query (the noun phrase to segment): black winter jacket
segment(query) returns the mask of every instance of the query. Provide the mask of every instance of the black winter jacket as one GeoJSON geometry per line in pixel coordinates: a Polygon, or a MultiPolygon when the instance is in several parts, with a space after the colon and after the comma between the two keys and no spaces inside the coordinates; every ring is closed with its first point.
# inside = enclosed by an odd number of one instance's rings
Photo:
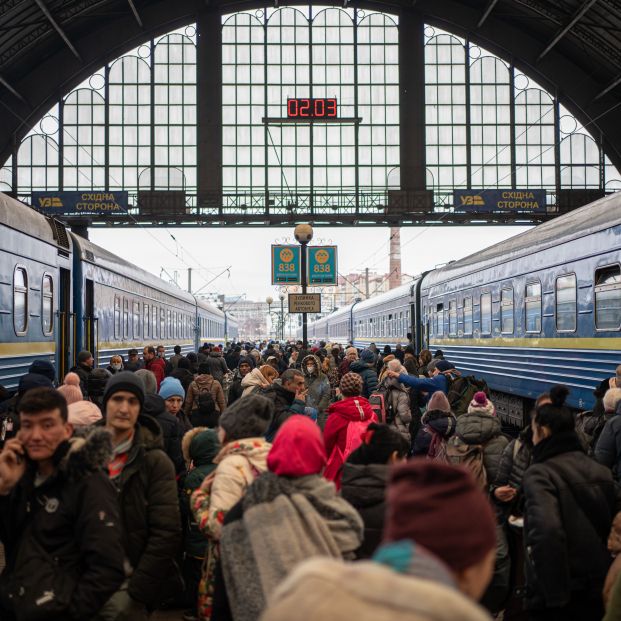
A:
{"type": "Polygon", "coordinates": [[[607,421],[597,441],[594,452],[594,456],[597,461],[611,469],[615,478],[618,480],[621,476],[621,414],[618,407],[616,414],[607,421]]]}
{"type": "MultiPolygon", "coordinates": [[[[77,584],[67,611],[56,618],[47,621],[81,621],[92,618],[124,581],[124,556],[116,491],[103,470],[111,455],[110,435],[104,429],[95,429],[85,438],[75,438],[58,446],[55,458],[59,464],[56,472],[38,487],[34,486],[36,470],[34,464],[30,466],[18,484],[8,496],[0,497],[0,538],[5,547],[6,565],[0,581],[7,581],[14,569],[20,547],[29,544],[31,537],[23,539],[24,531],[31,523],[38,542],[50,555],[58,559],[59,570],[74,577],[77,584]]],[[[13,618],[12,612],[3,609],[0,603],[0,618],[5,621],[13,618]]],[[[35,589],[31,597],[36,598],[43,594],[36,591],[37,585],[24,583],[25,590],[35,589]]]]}
{"type": "Polygon", "coordinates": [[[360,360],[356,360],[350,364],[349,371],[354,372],[359,374],[363,380],[363,387],[361,395],[365,398],[368,399],[370,395],[376,391],[378,387],[378,376],[372,365],[374,364],[369,365],[360,360]]]}
{"type": "Polygon", "coordinates": [[[179,420],[167,411],[164,399],[158,395],[146,395],[142,412],[156,420],[159,425],[162,432],[163,448],[175,467],[175,470],[178,475],[185,472],[186,467],[181,448],[184,430],[179,420]]]}
{"type": "Polygon", "coordinates": [[[341,496],[357,509],[364,522],[364,541],[356,553],[357,558],[362,559],[371,558],[381,542],[384,523],[385,509],[385,490],[388,480],[389,466],[381,464],[374,464],[362,465],[345,462],[343,469],[341,496]]]}
{"type": "Polygon", "coordinates": [[[500,460],[495,478],[490,485],[492,491],[498,487],[509,485],[516,489],[520,489],[522,485],[524,475],[532,460],[532,440],[528,438],[529,434],[522,432],[519,437],[510,441],[503,451],[500,460]]]}
{"type": "Polygon", "coordinates": [[[412,456],[424,456],[428,455],[434,433],[438,434],[442,439],[446,440],[452,436],[455,432],[457,421],[455,417],[452,413],[439,410],[430,410],[423,415],[421,421],[421,427],[418,431],[413,441],[412,448],[412,456]]]}
{"type": "Polygon", "coordinates": [[[70,371],[75,373],[79,376],[80,380],[80,388],[83,395],[84,399],[88,399],[89,395],[88,388],[88,383],[89,377],[92,372],[92,367],[83,364],[79,364],[71,368],[70,371]]]}
{"type": "Polygon", "coordinates": [[[609,470],[586,456],[576,432],[563,432],[555,434],[536,445],[533,451],[533,462],[524,475],[523,484],[525,503],[524,543],[526,555],[527,608],[538,610],[561,608],[568,605],[573,593],[595,594],[601,592],[611,559],[607,549],[607,540],[614,516],[621,508],[621,494],[609,470]]]}
{"type": "Polygon", "coordinates": [[[128,591],[132,598],[153,608],[176,592],[179,587],[179,573],[175,559],[181,544],[181,524],[174,466],[163,450],[162,432],[156,421],[149,416],[139,415],[133,444],[130,450],[127,462],[120,476],[114,481],[118,488],[125,552],[133,568],[128,591]]]}
{"type": "Polygon", "coordinates": [[[304,414],[305,403],[296,399],[295,394],[289,391],[279,384],[274,384],[259,393],[270,399],[274,403],[275,409],[274,416],[267,432],[265,436],[268,441],[272,442],[280,426],[293,414],[304,414]]]}
{"type": "Polygon", "coordinates": [[[210,353],[205,362],[209,367],[209,374],[213,376],[215,380],[216,380],[222,385],[224,376],[229,370],[224,358],[220,353],[210,353]]]}

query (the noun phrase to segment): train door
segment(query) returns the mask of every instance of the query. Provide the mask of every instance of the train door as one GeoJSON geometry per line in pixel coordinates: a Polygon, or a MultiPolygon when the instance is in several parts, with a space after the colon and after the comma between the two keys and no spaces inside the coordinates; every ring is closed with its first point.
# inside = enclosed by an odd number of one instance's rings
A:
{"type": "Polygon", "coordinates": [[[84,296],[85,304],[83,322],[84,320],[84,347],[93,354],[94,359],[98,362],[98,351],[97,318],[95,317],[94,302],[94,281],[90,279],[86,279],[84,296]]]}
{"type": "Polygon", "coordinates": [[[60,268],[59,273],[59,287],[58,310],[57,316],[58,320],[56,335],[57,347],[57,363],[58,377],[63,378],[69,370],[73,357],[73,331],[72,327],[73,319],[73,314],[71,311],[71,270],[60,268]]]}

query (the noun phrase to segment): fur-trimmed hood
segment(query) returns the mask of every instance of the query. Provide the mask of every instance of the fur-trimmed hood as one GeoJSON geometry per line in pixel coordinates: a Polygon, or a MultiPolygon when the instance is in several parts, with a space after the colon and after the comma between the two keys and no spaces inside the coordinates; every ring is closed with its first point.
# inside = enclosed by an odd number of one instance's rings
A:
{"type": "Polygon", "coordinates": [[[303,373],[306,378],[310,378],[311,377],[306,368],[307,362],[313,361],[317,370],[317,374],[313,374],[313,377],[323,377],[324,375],[321,361],[318,356],[313,354],[309,354],[302,359],[301,368],[303,373]]]}
{"type": "Polygon", "coordinates": [[[196,427],[184,434],[182,441],[182,452],[186,464],[193,462],[195,466],[213,463],[213,460],[219,452],[221,447],[216,432],[208,427],[196,427]],[[209,432],[208,434],[200,435],[204,432],[209,432]]]}
{"type": "Polygon", "coordinates": [[[91,427],[82,429],[75,433],[73,437],[59,446],[56,455],[58,459],[58,468],[68,479],[77,480],[91,473],[105,468],[112,457],[112,437],[109,431],[102,427],[91,427]]]}

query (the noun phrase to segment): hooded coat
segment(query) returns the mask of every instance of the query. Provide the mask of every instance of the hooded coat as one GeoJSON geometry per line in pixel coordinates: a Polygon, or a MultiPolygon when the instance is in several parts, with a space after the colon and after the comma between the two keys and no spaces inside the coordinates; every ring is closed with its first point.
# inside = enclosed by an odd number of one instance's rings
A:
{"type": "Polygon", "coordinates": [[[411,438],[409,429],[412,418],[409,393],[408,389],[404,386],[395,378],[385,378],[382,383],[388,389],[388,393],[394,415],[394,419],[391,424],[410,444],[411,438]]]}
{"type": "Polygon", "coordinates": [[[242,396],[246,396],[254,392],[256,392],[269,385],[269,383],[259,369],[255,367],[241,379],[242,396]]]}
{"type": "Polygon", "coordinates": [[[195,558],[204,558],[207,542],[206,538],[200,531],[192,513],[190,505],[190,498],[193,492],[199,488],[205,478],[215,470],[216,466],[214,460],[220,450],[220,445],[217,434],[214,430],[198,426],[184,435],[182,445],[184,460],[191,465],[184,480],[181,503],[181,511],[186,532],[185,545],[185,553],[195,558]]]}
{"type": "Polygon", "coordinates": [[[533,462],[526,471],[523,481],[523,490],[525,502],[524,542],[526,553],[526,605],[531,610],[567,609],[579,600],[585,601],[589,598],[601,606],[601,592],[611,560],[607,547],[607,540],[614,517],[621,508],[621,492],[613,480],[610,470],[594,461],[585,454],[577,435],[573,432],[560,432],[552,435],[535,446],[533,452],[533,462]]]}
{"type": "MultiPolygon", "coordinates": [[[[35,488],[35,466],[30,467],[9,495],[0,497],[0,539],[4,545],[6,566],[0,579],[0,584],[6,584],[16,567],[17,554],[32,542],[32,536],[24,538],[25,529],[31,526],[40,545],[57,560],[59,571],[73,576],[76,586],[66,611],[57,617],[46,617],[51,621],[90,619],[120,586],[125,577],[118,502],[116,491],[103,470],[112,453],[110,435],[105,429],[93,429],[85,438],[74,438],[58,446],[55,457],[59,463],[56,473],[35,488]]],[[[37,591],[38,584],[25,581],[20,585],[31,602],[45,594],[37,591]]],[[[0,602],[0,617],[7,621],[13,618],[12,611],[4,610],[0,602]]]]}
{"type": "MultiPolygon", "coordinates": [[[[367,399],[360,397],[350,397],[331,404],[328,410],[328,418],[323,432],[326,451],[329,460],[334,460],[333,467],[342,466],[348,456],[346,449],[349,423],[362,422],[367,426],[372,422],[377,422],[377,418],[367,399]]],[[[342,473],[339,468],[338,474],[333,480],[339,489],[342,473]]]]}
{"type": "Polygon", "coordinates": [[[184,411],[188,417],[191,415],[192,410],[198,408],[199,395],[203,392],[208,391],[212,397],[219,413],[223,412],[226,406],[223,389],[220,382],[211,375],[207,374],[203,374],[198,376],[190,386],[186,398],[184,405],[184,411]]]}
{"type": "Polygon", "coordinates": [[[128,586],[129,595],[135,600],[153,608],[175,593],[179,586],[179,574],[175,559],[181,543],[181,524],[174,466],[164,451],[162,432],[157,422],[151,416],[139,415],[127,462],[118,478],[114,480],[118,490],[118,499],[121,510],[121,519],[125,552],[133,569],[128,586]]]}
{"type": "Polygon", "coordinates": [[[444,621],[491,621],[490,617],[483,608],[459,592],[449,580],[439,581],[431,578],[427,569],[421,577],[399,573],[374,562],[344,563],[333,559],[316,558],[299,565],[277,589],[260,621],[313,621],[317,619],[329,619],[333,621],[444,621]]]}
{"type": "Polygon", "coordinates": [[[421,426],[416,435],[413,441],[412,456],[427,456],[431,447],[434,433],[446,441],[455,433],[457,420],[453,414],[442,410],[435,409],[429,410],[421,417],[421,426]]]}
{"type": "Polygon", "coordinates": [[[256,479],[250,486],[241,501],[227,514],[222,532],[221,545],[222,568],[233,617],[236,621],[253,621],[259,617],[267,600],[277,586],[298,563],[312,556],[352,557],[362,538],[362,523],[355,509],[337,494],[335,488],[320,475],[326,461],[321,433],[315,424],[306,417],[298,415],[290,418],[280,429],[268,458],[269,471],[256,479]]]}
{"type": "Polygon", "coordinates": [[[321,363],[318,357],[314,355],[309,355],[303,359],[301,368],[305,379],[305,385],[308,391],[306,399],[306,406],[316,409],[318,413],[318,419],[322,427],[325,417],[325,411],[330,404],[331,396],[331,388],[327,376],[323,373],[321,363]],[[307,371],[307,366],[310,361],[314,362],[316,371],[312,375],[307,371]]]}
{"type": "Polygon", "coordinates": [[[355,360],[350,364],[349,369],[350,372],[354,372],[360,375],[363,380],[363,387],[361,395],[366,399],[368,399],[370,395],[376,391],[378,386],[378,377],[373,363],[368,364],[361,360],[355,360]]]}
{"type": "Polygon", "coordinates": [[[182,426],[178,418],[167,411],[164,399],[160,396],[147,394],[145,397],[142,413],[155,419],[161,428],[163,445],[164,450],[174,465],[177,475],[182,474],[186,468],[181,449],[181,443],[184,431],[182,426]]]}
{"type": "Polygon", "coordinates": [[[487,475],[487,480],[493,482],[496,478],[501,456],[508,443],[507,437],[502,434],[500,418],[480,409],[477,412],[471,411],[458,417],[455,432],[456,437],[451,441],[460,441],[468,445],[483,445],[483,462],[487,475]]]}
{"type": "Polygon", "coordinates": [[[369,559],[381,543],[385,516],[385,493],[388,480],[389,466],[384,464],[353,464],[347,461],[344,465],[341,487],[342,497],[346,500],[359,512],[364,524],[364,536],[362,544],[356,553],[358,559],[369,559]]]}

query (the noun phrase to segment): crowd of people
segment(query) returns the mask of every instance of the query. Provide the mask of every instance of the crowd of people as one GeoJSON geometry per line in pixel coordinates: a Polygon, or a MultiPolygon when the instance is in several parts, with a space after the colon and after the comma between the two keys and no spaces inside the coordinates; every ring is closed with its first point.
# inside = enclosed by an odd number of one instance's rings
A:
{"type": "Polygon", "coordinates": [[[569,389],[559,385],[537,398],[524,430],[504,427],[484,381],[463,377],[440,350],[415,352],[412,345],[359,350],[341,345],[264,342],[205,346],[185,354],[179,345],[168,359],[163,345],[112,356],[106,368],[96,368],[92,352],[79,352],[76,366],[61,379],[50,360],[35,360],[13,393],[0,386],[0,537],[6,562],[0,578],[0,619],[20,621],[141,621],[160,608],[176,609],[185,621],[396,620],[621,621],[621,370],[594,388],[594,410],[576,413],[565,405],[569,389]]]}

